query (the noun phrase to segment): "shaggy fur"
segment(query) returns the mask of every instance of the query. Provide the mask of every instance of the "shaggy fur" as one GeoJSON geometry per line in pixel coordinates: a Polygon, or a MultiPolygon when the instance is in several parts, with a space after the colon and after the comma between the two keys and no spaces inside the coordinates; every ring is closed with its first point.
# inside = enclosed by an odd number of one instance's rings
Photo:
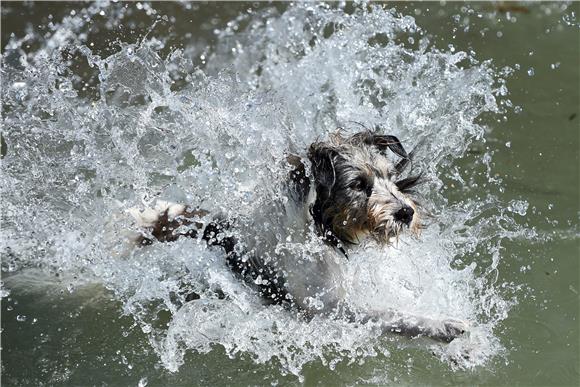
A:
{"type": "Polygon", "coordinates": [[[130,210],[142,231],[137,243],[144,245],[157,241],[170,242],[182,236],[201,238],[210,246],[220,246],[225,252],[228,266],[267,300],[301,310],[307,317],[317,313],[338,314],[353,321],[364,322],[371,320],[379,322],[385,332],[392,331],[412,336],[423,335],[448,342],[465,331],[465,323],[453,320],[439,321],[406,315],[392,311],[352,311],[344,302],[344,278],[341,261],[348,258],[348,250],[368,236],[385,245],[392,243],[405,229],[417,236],[422,228],[420,217],[421,208],[412,197],[413,189],[420,181],[420,176],[400,178],[411,158],[396,137],[365,131],[349,137],[336,132],[326,141],[313,142],[308,151],[306,161],[292,154],[286,159],[292,168],[289,177],[288,191],[292,199],[286,208],[280,210],[290,219],[275,232],[301,238],[304,243],[310,240],[310,225],[314,224],[317,235],[328,247],[312,257],[298,257],[278,247],[279,240],[261,243],[253,243],[251,236],[242,245],[230,231],[237,226],[216,216],[207,223],[208,211],[188,208],[182,205],[162,202],[154,209],[148,209],[143,212],[134,209],[130,210]],[[395,165],[387,156],[389,150],[400,160],[395,165]],[[307,173],[306,163],[310,163],[310,174],[307,173]],[[241,251],[240,245],[245,246],[246,251],[241,251]]]}
{"type": "Polygon", "coordinates": [[[381,243],[388,243],[399,235],[404,227],[409,227],[412,233],[418,234],[421,227],[417,206],[409,195],[412,187],[419,182],[418,176],[395,181],[408,163],[409,157],[395,136],[376,135],[367,131],[355,135],[349,138],[342,136],[338,133],[332,136],[328,142],[318,142],[311,145],[309,152],[309,158],[312,164],[312,172],[315,179],[316,199],[311,214],[321,234],[331,234],[335,239],[348,244],[356,244],[368,234],[381,243]],[[384,155],[388,148],[403,159],[399,164],[393,165],[384,155]]]}

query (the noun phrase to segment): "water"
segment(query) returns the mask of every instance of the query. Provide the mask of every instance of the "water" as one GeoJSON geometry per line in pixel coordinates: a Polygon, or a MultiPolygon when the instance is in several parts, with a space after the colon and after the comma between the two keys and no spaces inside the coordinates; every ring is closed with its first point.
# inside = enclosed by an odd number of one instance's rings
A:
{"type": "MultiPolygon", "coordinates": [[[[578,3],[538,5],[501,14],[486,4],[398,5],[394,8],[350,4],[291,6],[287,4],[140,4],[98,3],[94,4],[3,4],[2,313],[3,382],[7,384],[240,384],[389,384],[508,383],[575,384],[578,380],[578,116],[578,3]],[[347,265],[350,303],[375,308],[391,307],[427,316],[461,318],[472,322],[471,334],[448,345],[393,336],[378,337],[373,327],[322,318],[305,321],[281,308],[266,306],[223,267],[222,255],[188,239],[135,251],[128,248],[123,231],[131,226],[123,210],[159,199],[187,202],[274,230],[283,220],[267,210],[283,200],[284,152],[303,153],[308,144],[340,127],[356,132],[359,122],[399,136],[407,148],[420,147],[413,169],[423,171],[430,181],[421,188],[422,200],[434,216],[420,239],[403,238],[397,248],[381,250],[371,244],[354,251],[347,265]],[[203,301],[185,304],[179,290],[183,283],[203,294],[203,301]],[[31,21],[29,27],[16,22],[18,14],[31,21]],[[217,287],[229,297],[217,298],[217,287]]],[[[308,256],[317,245],[294,243],[280,237],[280,247],[308,256]]]]}

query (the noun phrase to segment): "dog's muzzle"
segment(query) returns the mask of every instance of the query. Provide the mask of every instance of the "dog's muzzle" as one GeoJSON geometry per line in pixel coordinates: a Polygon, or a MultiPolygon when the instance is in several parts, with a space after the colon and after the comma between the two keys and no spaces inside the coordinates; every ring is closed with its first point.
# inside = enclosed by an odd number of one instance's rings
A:
{"type": "Polygon", "coordinates": [[[414,211],[411,207],[407,206],[404,206],[394,214],[394,220],[398,222],[403,224],[409,226],[413,219],[414,211]]]}

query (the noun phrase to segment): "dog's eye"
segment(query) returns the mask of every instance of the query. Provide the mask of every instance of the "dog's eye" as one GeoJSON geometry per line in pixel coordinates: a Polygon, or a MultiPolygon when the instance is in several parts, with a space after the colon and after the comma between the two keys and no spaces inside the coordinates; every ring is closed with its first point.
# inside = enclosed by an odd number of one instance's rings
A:
{"type": "Polygon", "coordinates": [[[372,189],[371,185],[364,179],[360,178],[355,180],[354,180],[349,186],[352,190],[364,192],[369,196],[370,196],[372,189]]]}
{"type": "Polygon", "coordinates": [[[360,191],[364,190],[365,186],[365,184],[363,180],[361,179],[357,179],[355,180],[349,184],[349,188],[354,189],[352,190],[360,191]]]}

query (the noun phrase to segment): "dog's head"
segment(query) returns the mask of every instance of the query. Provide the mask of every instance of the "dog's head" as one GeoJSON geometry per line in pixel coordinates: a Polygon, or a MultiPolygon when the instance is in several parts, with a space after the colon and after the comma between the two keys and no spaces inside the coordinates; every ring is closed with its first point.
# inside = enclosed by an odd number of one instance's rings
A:
{"type": "Polygon", "coordinates": [[[420,175],[401,179],[400,175],[409,162],[410,157],[396,137],[365,131],[350,137],[344,137],[339,133],[333,134],[328,141],[312,143],[308,154],[312,167],[316,192],[316,199],[311,209],[312,216],[320,232],[332,242],[357,243],[366,235],[370,235],[381,243],[389,243],[393,238],[397,238],[403,230],[408,229],[417,235],[421,227],[417,204],[410,195],[414,186],[418,184],[420,175]],[[387,159],[387,151],[391,151],[401,159],[396,164],[387,159]]]}

